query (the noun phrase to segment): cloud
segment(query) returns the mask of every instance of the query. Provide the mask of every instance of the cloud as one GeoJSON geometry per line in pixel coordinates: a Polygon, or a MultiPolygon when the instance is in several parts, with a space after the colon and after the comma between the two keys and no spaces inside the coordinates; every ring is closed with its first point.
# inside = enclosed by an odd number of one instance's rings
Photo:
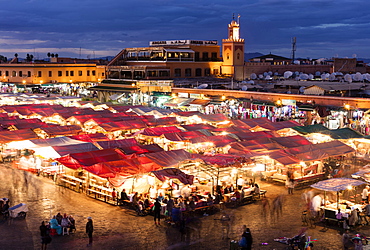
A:
{"type": "Polygon", "coordinates": [[[370,35],[367,31],[370,21],[370,2],[361,0],[251,0],[247,1],[233,0],[208,0],[200,1],[190,0],[184,1],[162,0],[121,1],[115,0],[72,0],[19,0],[15,1],[7,1],[0,10],[0,54],[10,57],[16,53],[29,53],[33,51],[54,48],[60,56],[79,56],[79,48],[85,50],[114,55],[124,48],[147,46],[151,40],[182,39],[221,40],[227,37],[227,25],[231,21],[233,13],[241,15],[241,35],[246,41],[246,51],[268,53],[272,50],[275,54],[290,57],[291,37],[297,37],[297,55],[304,57],[330,57],[334,53],[345,56],[356,54],[360,57],[370,57],[369,43],[370,35]]]}

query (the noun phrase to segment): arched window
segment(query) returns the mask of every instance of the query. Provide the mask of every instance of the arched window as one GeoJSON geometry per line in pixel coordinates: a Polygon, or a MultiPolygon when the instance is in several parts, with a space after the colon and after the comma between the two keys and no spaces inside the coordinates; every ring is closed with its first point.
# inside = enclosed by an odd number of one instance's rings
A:
{"type": "Polygon", "coordinates": [[[229,54],[228,52],[226,56],[227,60],[229,60],[229,54]]]}
{"type": "Polygon", "coordinates": [[[240,57],[240,53],[237,53],[237,58],[239,61],[240,57]]]}

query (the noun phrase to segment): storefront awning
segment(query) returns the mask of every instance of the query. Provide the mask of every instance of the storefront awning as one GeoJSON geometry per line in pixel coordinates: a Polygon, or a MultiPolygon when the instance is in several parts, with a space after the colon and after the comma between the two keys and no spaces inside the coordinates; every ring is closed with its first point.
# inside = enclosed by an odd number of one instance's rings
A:
{"type": "Polygon", "coordinates": [[[359,186],[367,183],[362,181],[348,178],[334,178],[322,181],[321,181],[310,186],[313,188],[314,188],[325,191],[340,191],[348,189],[351,186],[359,186]]]}

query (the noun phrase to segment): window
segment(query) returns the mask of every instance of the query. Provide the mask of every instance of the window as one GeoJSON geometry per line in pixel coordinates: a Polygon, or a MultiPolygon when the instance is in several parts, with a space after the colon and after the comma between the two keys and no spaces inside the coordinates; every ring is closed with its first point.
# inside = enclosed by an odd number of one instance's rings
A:
{"type": "Polygon", "coordinates": [[[2,71],[0,71],[0,76],[2,76],[2,71]]]}
{"type": "Polygon", "coordinates": [[[174,76],[177,77],[181,77],[181,69],[180,68],[176,68],[174,71],[174,76]]]}
{"type": "Polygon", "coordinates": [[[38,77],[42,77],[42,71],[38,71],[38,77]]]}
{"type": "Polygon", "coordinates": [[[82,70],[78,71],[78,75],[81,76],[82,76],[82,71],[80,71],[82,70]]]}
{"type": "Polygon", "coordinates": [[[66,76],[69,76],[69,71],[66,71],[66,76]]]}
{"type": "Polygon", "coordinates": [[[216,61],[218,59],[217,56],[217,52],[212,52],[211,57],[213,61],[216,61]]]}
{"type": "Polygon", "coordinates": [[[205,70],[204,68],[204,76],[210,76],[210,68],[206,68],[205,70]]]}
{"type": "Polygon", "coordinates": [[[74,76],[74,71],[70,71],[70,76],[74,76]]]}
{"type": "Polygon", "coordinates": [[[195,76],[199,77],[202,76],[202,69],[201,68],[197,68],[195,71],[195,76]]]}
{"type": "Polygon", "coordinates": [[[159,71],[159,76],[162,77],[169,77],[169,72],[167,71],[159,71]]]}
{"type": "Polygon", "coordinates": [[[19,77],[22,77],[23,76],[22,71],[18,71],[20,72],[18,73],[19,77]]]}
{"type": "Polygon", "coordinates": [[[204,61],[208,61],[209,60],[208,53],[209,52],[203,52],[202,56],[203,60],[204,61]]]}
{"type": "Polygon", "coordinates": [[[48,71],[48,76],[51,77],[52,77],[52,71],[48,71]]]}
{"type": "Polygon", "coordinates": [[[27,77],[31,77],[31,71],[27,71],[27,77]]]}
{"type": "Polygon", "coordinates": [[[62,71],[58,71],[58,76],[61,77],[62,75],[62,71]]]}
{"type": "Polygon", "coordinates": [[[9,71],[5,71],[5,76],[9,76],[9,71]]]}
{"type": "Polygon", "coordinates": [[[90,70],[87,70],[87,76],[90,76],[90,70]]]}
{"type": "Polygon", "coordinates": [[[12,71],[12,77],[16,77],[16,71],[12,71]]]}
{"type": "Polygon", "coordinates": [[[229,54],[228,52],[226,56],[227,60],[229,60],[229,54]]]}
{"type": "Polygon", "coordinates": [[[95,76],[96,75],[96,71],[94,70],[92,70],[92,75],[95,76]]]}
{"type": "Polygon", "coordinates": [[[102,76],[106,75],[104,74],[106,73],[102,72],[102,76]]]}
{"type": "Polygon", "coordinates": [[[186,70],[185,68],[185,75],[186,77],[190,77],[192,75],[191,68],[187,68],[186,70]]]}
{"type": "Polygon", "coordinates": [[[240,53],[237,53],[237,58],[239,61],[240,57],[240,53]]]}
{"type": "Polygon", "coordinates": [[[199,52],[195,52],[194,58],[195,56],[195,61],[199,61],[200,57],[199,52]]]}

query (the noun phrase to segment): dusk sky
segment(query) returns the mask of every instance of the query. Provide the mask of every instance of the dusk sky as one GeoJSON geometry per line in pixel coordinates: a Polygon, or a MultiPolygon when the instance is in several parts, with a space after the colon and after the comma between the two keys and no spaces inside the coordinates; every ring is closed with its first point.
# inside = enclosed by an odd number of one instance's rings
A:
{"type": "Polygon", "coordinates": [[[291,57],[291,37],[297,37],[297,46],[296,57],[311,58],[351,57],[370,58],[370,1],[364,0],[209,0],[149,0],[103,0],[0,0],[0,54],[12,58],[16,52],[24,59],[27,53],[33,54],[36,59],[46,58],[47,52],[56,53],[61,57],[91,58],[95,57],[114,56],[124,48],[149,46],[149,41],[184,39],[207,40],[218,40],[220,46],[222,38],[227,38],[227,26],[232,19],[233,13],[240,14],[241,37],[245,39],[245,53],[259,52],[265,54],[271,53],[287,57],[291,57]]]}

